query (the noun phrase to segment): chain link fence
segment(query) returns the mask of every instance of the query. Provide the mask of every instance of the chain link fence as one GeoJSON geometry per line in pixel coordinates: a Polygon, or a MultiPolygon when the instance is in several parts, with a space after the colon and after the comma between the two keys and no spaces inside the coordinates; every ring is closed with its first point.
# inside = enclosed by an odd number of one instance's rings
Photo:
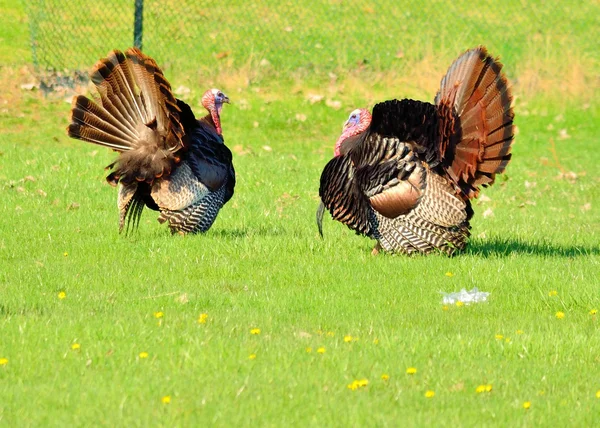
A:
{"type": "Polygon", "coordinates": [[[427,55],[442,56],[446,63],[467,48],[484,43],[494,54],[502,56],[509,74],[515,72],[514,65],[541,49],[547,49],[546,57],[560,59],[562,50],[591,58],[591,64],[598,66],[598,35],[600,7],[598,2],[583,2],[577,5],[556,0],[533,2],[517,0],[429,1],[408,0],[404,2],[352,0],[261,1],[123,0],[94,1],[29,0],[28,8],[34,64],[39,72],[60,80],[86,75],[88,69],[111,49],[124,49],[134,44],[134,34],[136,3],[143,8],[143,25],[137,35],[147,53],[172,72],[208,74],[222,68],[262,67],[270,69],[272,75],[285,78],[298,73],[322,75],[366,66],[385,71],[405,68],[427,55]]]}

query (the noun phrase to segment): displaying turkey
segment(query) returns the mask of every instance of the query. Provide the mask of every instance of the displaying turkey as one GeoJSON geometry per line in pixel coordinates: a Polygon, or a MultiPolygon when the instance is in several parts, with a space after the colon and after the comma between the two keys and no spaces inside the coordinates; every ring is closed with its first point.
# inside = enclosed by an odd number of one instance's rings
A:
{"type": "Polygon", "coordinates": [[[223,104],[230,101],[218,88],[206,91],[202,98],[202,105],[209,111],[206,116],[197,120],[188,104],[174,97],[170,85],[155,61],[134,47],[124,52],[114,50],[95,65],[89,76],[99,92],[99,104],[83,96],[74,97],[71,115],[71,123],[66,130],[70,137],[101,145],[119,152],[119,157],[106,169],[114,169],[106,178],[111,185],[118,186],[119,230],[123,230],[124,225],[137,227],[144,206],[160,212],[159,223],[168,222],[172,232],[188,233],[205,232],[211,227],[220,209],[234,194],[235,178],[231,151],[224,145],[220,117],[223,104]]]}
{"type": "Polygon", "coordinates": [[[503,172],[511,158],[511,147],[514,137],[512,97],[500,62],[489,55],[483,46],[463,53],[451,66],[443,79],[434,104],[407,99],[386,101],[374,106],[372,116],[365,108],[352,111],[335,146],[334,158],[326,165],[321,176],[319,193],[322,201],[316,216],[321,236],[323,211],[326,206],[333,217],[358,233],[378,240],[374,253],[382,249],[406,254],[427,253],[438,250],[450,255],[465,248],[470,232],[470,220],[473,214],[470,200],[477,197],[480,187],[493,184],[496,174],[503,172]]]}

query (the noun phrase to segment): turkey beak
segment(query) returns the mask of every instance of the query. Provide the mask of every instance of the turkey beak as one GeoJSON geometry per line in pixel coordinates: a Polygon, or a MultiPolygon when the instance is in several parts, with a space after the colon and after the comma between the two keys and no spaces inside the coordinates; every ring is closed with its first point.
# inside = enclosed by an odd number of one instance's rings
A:
{"type": "Polygon", "coordinates": [[[229,105],[230,101],[229,99],[225,94],[224,96],[222,102],[224,103],[228,103],[229,105]]]}
{"type": "Polygon", "coordinates": [[[319,233],[322,239],[323,237],[322,222],[325,208],[324,203],[321,201],[317,210],[316,215],[316,219],[319,232],[319,233]]]}
{"type": "Polygon", "coordinates": [[[350,126],[350,122],[348,121],[346,121],[343,126],[342,132],[343,131],[344,131],[350,126]]]}

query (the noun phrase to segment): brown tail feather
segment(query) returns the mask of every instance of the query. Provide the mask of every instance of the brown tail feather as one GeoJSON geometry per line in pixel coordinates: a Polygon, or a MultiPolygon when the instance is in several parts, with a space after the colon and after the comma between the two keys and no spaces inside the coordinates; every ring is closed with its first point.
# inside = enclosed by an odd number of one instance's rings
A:
{"type": "Polygon", "coordinates": [[[440,89],[435,99],[439,109],[441,118],[441,131],[440,152],[448,175],[461,189],[468,198],[477,197],[480,185],[492,185],[496,174],[502,173],[511,158],[511,148],[514,138],[512,95],[506,79],[501,70],[502,64],[488,54],[483,46],[463,53],[451,66],[441,82],[440,89]]]}
{"type": "Polygon", "coordinates": [[[177,159],[175,152],[183,146],[182,139],[184,132],[179,119],[180,109],[168,83],[155,61],[137,49],[131,48],[124,53],[114,50],[96,64],[90,73],[90,77],[97,89],[100,97],[100,105],[83,96],[74,97],[71,122],[67,130],[69,136],[89,142],[102,145],[121,152],[120,156],[113,165],[115,169],[109,176],[109,180],[119,179],[125,183],[140,181],[152,182],[156,177],[163,176],[171,171],[177,159]]]}

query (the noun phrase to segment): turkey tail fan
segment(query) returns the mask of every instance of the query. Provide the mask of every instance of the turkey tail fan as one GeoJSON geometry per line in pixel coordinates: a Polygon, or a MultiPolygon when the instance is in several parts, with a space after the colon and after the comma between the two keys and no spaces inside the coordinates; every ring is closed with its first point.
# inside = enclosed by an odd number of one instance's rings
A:
{"type": "Polygon", "coordinates": [[[514,138],[512,95],[500,62],[489,55],[484,47],[480,46],[464,53],[452,64],[441,82],[440,89],[435,99],[440,119],[440,156],[447,173],[468,198],[478,197],[479,187],[493,184],[495,175],[504,171],[511,158],[511,148],[514,138]]]}
{"type": "Polygon", "coordinates": [[[67,129],[68,135],[73,138],[104,146],[120,152],[119,158],[109,167],[114,167],[114,171],[106,179],[114,185],[119,181],[126,183],[141,181],[152,183],[155,178],[168,175],[178,161],[177,150],[183,147],[182,139],[184,132],[179,117],[181,111],[166,79],[155,61],[135,48],[130,48],[125,53],[115,50],[99,61],[90,72],[90,77],[99,94],[99,104],[83,96],[78,96],[73,99],[71,122],[67,129]]]}

